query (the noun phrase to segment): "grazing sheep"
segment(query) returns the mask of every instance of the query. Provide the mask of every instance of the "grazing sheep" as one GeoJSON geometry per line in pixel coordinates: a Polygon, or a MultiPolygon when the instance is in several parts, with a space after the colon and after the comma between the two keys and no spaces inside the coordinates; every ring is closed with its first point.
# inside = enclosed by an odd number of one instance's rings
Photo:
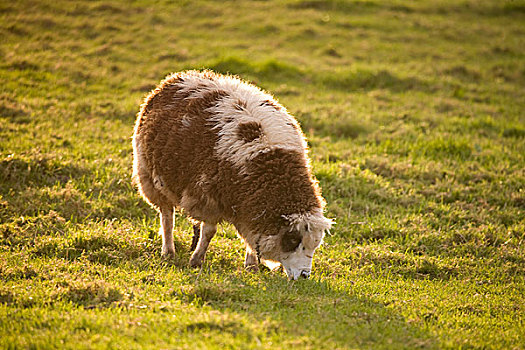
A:
{"type": "Polygon", "coordinates": [[[146,98],[137,117],[133,140],[134,156],[133,177],[143,197],[160,212],[163,242],[162,255],[172,256],[175,252],[172,233],[174,208],[182,208],[192,219],[202,222],[197,246],[190,260],[190,266],[201,266],[210,241],[216,232],[216,225],[223,220],[235,226],[246,245],[245,266],[256,270],[259,260],[282,264],[289,278],[309,277],[314,252],[333,222],[323,216],[324,202],[317,182],[311,173],[306,141],[296,120],[270,95],[236,77],[217,74],[210,71],[187,71],[169,75],[146,98]]]}

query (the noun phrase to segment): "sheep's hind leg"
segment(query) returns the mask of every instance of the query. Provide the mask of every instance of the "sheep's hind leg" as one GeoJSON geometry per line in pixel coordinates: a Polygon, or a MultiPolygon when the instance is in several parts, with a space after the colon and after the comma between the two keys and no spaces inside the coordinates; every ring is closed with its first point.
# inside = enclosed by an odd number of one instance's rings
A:
{"type": "Polygon", "coordinates": [[[175,250],[173,238],[173,216],[174,212],[173,207],[169,206],[164,206],[160,208],[161,225],[162,243],[162,256],[172,258],[175,256],[175,250]]]}
{"type": "Polygon", "coordinates": [[[217,230],[217,224],[210,224],[203,222],[201,225],[200,233],[200,237],[195,251],[192,256],[190,260],[190,267],[200,267],[202,264],[208,247],[211,240],[215,234],[217,230]]]}
{"type": "Polygon", "coordinates": [[[246,249],[245,261],[244,265],[246,269],[246,270],[250,271],[254,271],[254,272],[259,270],[258,265],[258,260],[257,253],[253,251],[250,246],[246,243],[245,245],[246,249]]]}

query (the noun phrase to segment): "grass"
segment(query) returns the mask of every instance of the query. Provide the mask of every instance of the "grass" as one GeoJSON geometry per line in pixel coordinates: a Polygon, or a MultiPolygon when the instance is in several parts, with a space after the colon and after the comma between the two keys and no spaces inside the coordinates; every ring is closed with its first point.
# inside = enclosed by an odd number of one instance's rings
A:
{"type": "Polygon", "coordinates": [[[525,159],[525,27],[525,4],[522,0],[438,1],[198,1],[32,1],[0,2],[0,348],[156,348],[447,349],[522,349],[525,343],[525,159]],[[242,270],[243,248],[232,227],[224,224],[211,246],[202,271],[188,268],[191,226],[180,214],[175,219],[177,256],[171,262],[160,259],[159,220],[131,186],[131,137],[134,117],[145,94],[169,72],[202,67],[237,74],[272,92],[299,120],[309,139],[314,168],[328,203],[328,216],[337,218],[336,226],[316,255],[312,279],[288,283],[283,273],[263,271],[253,274],[242,270]]]}

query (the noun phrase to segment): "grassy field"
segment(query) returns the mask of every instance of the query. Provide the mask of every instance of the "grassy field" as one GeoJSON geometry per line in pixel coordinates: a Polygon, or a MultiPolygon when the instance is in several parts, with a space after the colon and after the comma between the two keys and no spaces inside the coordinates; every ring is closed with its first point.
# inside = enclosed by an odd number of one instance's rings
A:
{"type": "Polygon", "coordinates": [[[0,1],[0,348],[16,348],[289,349],[525,349],[525,2],[520,0],[350,1],[337,0],[239,1],[64,1],[0,1]],[[283,272],[250,273],[243,270],[243,247],[231,226],[223,225],[211,245],[202,271],[188,268],[191,224],[180,214],[175,219],[177,257],[171,261],[162,260],[157,214],[144,203],[130,183],[132,155],[131,140],[134,119],[144,95],[169,72],[203,67],[239,75],[271,92],[298,118],[309,139],[314,168],[328,203],[328,215],[338,222],[315,257],[312,279],[288,282],[283,272]]]}

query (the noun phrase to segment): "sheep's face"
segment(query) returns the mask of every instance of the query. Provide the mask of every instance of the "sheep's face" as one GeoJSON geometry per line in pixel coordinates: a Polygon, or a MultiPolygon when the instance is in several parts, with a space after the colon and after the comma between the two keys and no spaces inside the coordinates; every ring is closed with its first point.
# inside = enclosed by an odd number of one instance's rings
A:
{"type": "Polygon", "coordinates": [[[332,220],[325,218],[322,214],[321,209],[311,213],[301,214],[283,215],[284,222],[279,232],[273,234],[261,235],[256,245],[256,249],[263,263],[271,269],[275,269],[280,264],[283,266],[286,273],[289,278],[295,280],[300,277],[307,278],[311,275],[312,261],[315,250],[321,245],[326,231],[328,231],[333,223],[332,220]]]}
{"type": "Polygon", "coordinates": [[[281,254],[279,260],[283,266],[286,273],[289,278],[295,280],[300,277],[307,278],[311,275],[312,261],[315,250],[319,247],[323,239],[325,230],[330,229],[331,221],[323,217],[324,221],[322,225],[317,225],[306,222],[301,224],[294,224],[285,232],[281,236],[281,254]]]}
{"type": "Polygon", "coordinates": [[[309,278],[311,272],[312,262],[313,256],[315,251],[320,244],[322,240],[322,235],[318,238],[319,242],[317,245],[309,245],[305,244],[304,239],[300,242],[292,252],[284,251],[282,252],[280,261],[283,266],[288,278],[295,280],[301,277],[305,278],[309,278]]]}

